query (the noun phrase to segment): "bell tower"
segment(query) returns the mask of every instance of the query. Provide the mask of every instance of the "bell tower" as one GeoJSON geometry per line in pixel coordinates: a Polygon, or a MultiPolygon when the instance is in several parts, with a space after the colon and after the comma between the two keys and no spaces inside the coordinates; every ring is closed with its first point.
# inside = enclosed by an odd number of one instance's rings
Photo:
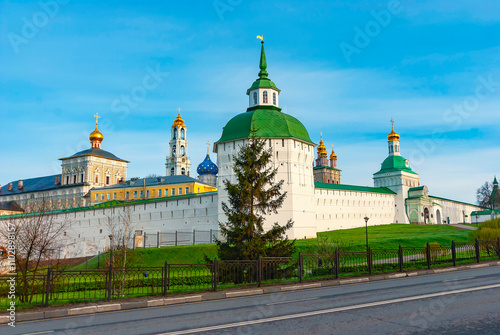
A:
{"type": "Polygon", "coordinates": [[[180,114],[181,109],[179,108],[179,112],[171,128],[171,139],[169,143],[170,147],[170,150],[166,158],[166,176],[183,175],[190,175],[190,165],[191,167],[190,159],[187,154],[187,149],[188,145],[187,140],[187,128],[180,114]]]}

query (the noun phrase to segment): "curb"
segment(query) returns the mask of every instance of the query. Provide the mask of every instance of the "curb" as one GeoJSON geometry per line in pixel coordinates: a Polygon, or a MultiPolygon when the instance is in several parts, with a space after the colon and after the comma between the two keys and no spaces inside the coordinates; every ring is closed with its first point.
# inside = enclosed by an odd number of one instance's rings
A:
{"type": "MultiPolygon", "coordinates": [[[[433,274],[440,274],[460,270],[471,270],[481,268],[500,266],[500,261],[487,263],[459,266],[458,267],[398,273],[387,275],[377,275],[370,277],[366,277],[336,280],[328,280],[319,282],[281,286],[273,286],[249,290],[206,293],[199,295],[191,295],[183,297],[167,298],[132,302],[128,302],[108,304],[91,304],[87,306],[47,311],[20,313],[16,314],[15,318],[15,322],[31,321],[99,313],[123,310],[129,310],[141,308],[164,306],[195,302],[217,300],[240,297],[253,296],[274,293],[335,286],[347,285],[370,282],[403,278],[433,274]]],[[[0,324],[5,324],[11,321],[9,315],[2,315],[0,318],[0,324]]]]}

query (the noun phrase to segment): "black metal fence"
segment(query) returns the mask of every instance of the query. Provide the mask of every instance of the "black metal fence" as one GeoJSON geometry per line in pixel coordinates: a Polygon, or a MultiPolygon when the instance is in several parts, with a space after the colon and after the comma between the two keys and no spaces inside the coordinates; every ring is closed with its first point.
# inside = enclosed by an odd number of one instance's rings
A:
{"type": "Polygon", "coordinates": [[[203,230],[183,231],[161,232],[152,233],[144,232],[144,247],[152,247],[175,246],[184,245],[207,244],[215,243],[215,239],[217,238],[218,234],[218,230],[211,230],[213,229],[205,231],[203,230]]]}
{"type": "Polygon", "coordinates": [[[25,279],[20,275],[0,275],[0,308],[7,308],[13,300],[18,307],[29,306],[46,306],[50,304],[105,300],[139,296],[162,295],[175,292],[202,291],[246,285],[260,285],[278,282],[301,282],[305,280],[326,279],[377,273],[403,271],[410,269],[428,268],[489,260],[500,259],[500,238],[495,241],[477,241],[473,244],[456,244],[446,245],[428,244],[424,247],[400,247],[396,249],[371,249],[361,252],[349,252],[336,250],[331,254],[301,254],[297,257],[260,257],[256,260],[213,261],[209,264],[170,264],[166,262],[163,267],[144,267],[110,268],[106,270],[62,271],[54,271],[49,268],[46,273],[29,274],[25,279]]]}

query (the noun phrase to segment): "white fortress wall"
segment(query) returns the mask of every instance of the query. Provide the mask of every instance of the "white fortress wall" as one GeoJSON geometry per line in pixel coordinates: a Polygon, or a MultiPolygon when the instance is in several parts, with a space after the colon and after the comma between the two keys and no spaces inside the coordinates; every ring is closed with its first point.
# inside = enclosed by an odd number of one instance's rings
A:
{"type": "Polygon", "coordinates": [[[473,220],[471,217],[471,212],[483,210],[483,208],[470,204],[451,200],[432,196],[429,196],[435,204],[434,209],[435,213],[434,214],[437,219],[437,210],[440,210],[441,220],[447,220],[448,216],[451,224],[458,223],[475,223],[475,217],[473,220]]]}
{"type": "Polygon", "coordinates": [[[365,226],[364,216],[369,217],[368,226],[376,225],[389,224],[394,222],[396,194],[392,194],[346,190],[338,190],[315,188],[315,195],[316,221],[318,232],[323,231],[361,227],[365,226]]]}

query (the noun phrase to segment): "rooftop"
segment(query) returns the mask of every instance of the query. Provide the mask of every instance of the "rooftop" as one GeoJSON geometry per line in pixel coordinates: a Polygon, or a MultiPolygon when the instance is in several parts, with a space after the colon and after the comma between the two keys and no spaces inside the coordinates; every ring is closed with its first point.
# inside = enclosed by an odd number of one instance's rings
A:
{"type": "Polygon", "coordinates": [[[341,184],[331,184],[327,183],[315,182],[314,185],[316,189],[322,189],[343,190],[348,191],[367,192],[374,193],[393,194],[397,194],[388,188],[382,187],[374,187],[360,186],[341,184]]]}

